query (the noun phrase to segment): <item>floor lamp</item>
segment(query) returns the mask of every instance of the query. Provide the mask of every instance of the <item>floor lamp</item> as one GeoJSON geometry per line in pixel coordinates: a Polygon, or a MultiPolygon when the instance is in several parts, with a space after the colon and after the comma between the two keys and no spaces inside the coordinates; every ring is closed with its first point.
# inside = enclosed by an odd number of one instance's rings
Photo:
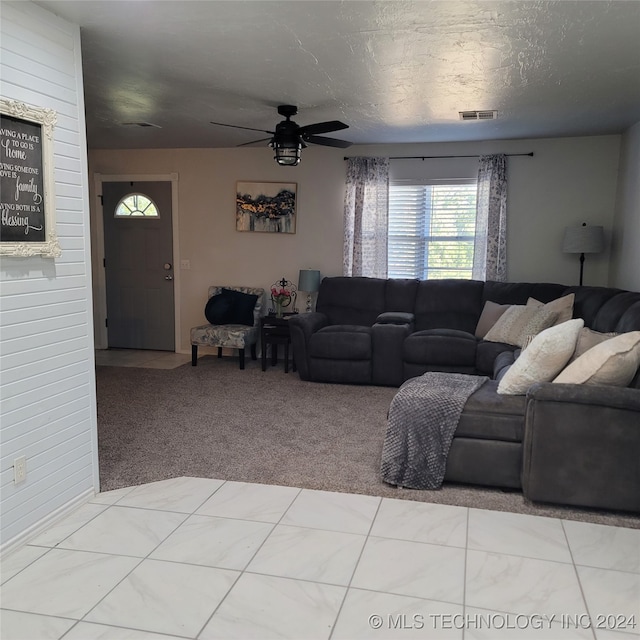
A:
{"type": "Polygon", "coordinates": [[[311,302],[312,294],[318,291],[321,279],[319,270],[307,269],[299,271],[298,291],[303,291],[307,293],[306,311],[307,313],[311,312],[311,302]]]}
{"type": "Polygon", "coordinates": [[[586,253],[599,253],[603,251],[604,245],[604,232],[602,226],[588,226],[584,222],[581,226],[569,227],[565,228],[562,250],[565,253],[580,253],[580,274],[579,285],[583,286],[583,275],[585,256],[586,253]]]}

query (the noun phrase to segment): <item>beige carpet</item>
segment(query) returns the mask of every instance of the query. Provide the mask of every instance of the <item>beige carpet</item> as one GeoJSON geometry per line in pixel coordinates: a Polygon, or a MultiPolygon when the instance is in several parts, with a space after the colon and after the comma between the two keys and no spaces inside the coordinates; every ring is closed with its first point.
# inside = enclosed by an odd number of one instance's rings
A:
{"type": "Polygon", "coordinates": [[[458,485],[446,485],[439,491],[399,490],[380,481],[379,466],[389,404],[396,390],[391,388],[324,384],[301,381],[295,373],[284,374],[282,365],[262,372],[259,363],[249,360],[245,371],[240,371],[236,359],[203,357],[196,368],[188,364],[172,370],[97,366],[98,425],[101,487],[102,491],[180,476],[205,477],[355,493],[557,517],[640,528],[640,516],[531,504],[520,493],[458,485]]]}

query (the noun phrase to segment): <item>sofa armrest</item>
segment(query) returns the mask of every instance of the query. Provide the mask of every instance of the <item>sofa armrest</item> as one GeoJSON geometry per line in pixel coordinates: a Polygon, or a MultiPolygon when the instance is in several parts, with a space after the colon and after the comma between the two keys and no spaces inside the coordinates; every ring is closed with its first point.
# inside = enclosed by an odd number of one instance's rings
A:
{"type": "Polygon", "coordinates": [[[312,312],[308,313],[303,313],[291,316],[290,315],[289,323],[291,327],[299,327],[307,339],[309,338],[311,334],[317,331],[323,327],[329,324],[328,318],[325,314],[318,312],[312,312]]]}
{"type": "Polygon", "coordinates": [[[616,409],[625,409],[640,412],[640,390],[635,388],[598,385],[539,383],[531,387],[527,394],[528,402],[531,400],[568,403],[578,406],[605,407],[616,409]]]}
{"type": "Polygon", "coordinates": [[[312,312],[295,315],[290,317],[289,322],[290,331],[293,354],[300,378],[304,380],[310,380],[309,366],[308,345],[311,335],[329,324],[328,318],[325,314],[318,312],[312,312]]]}
{"type": "Polygon", "coordinates": [[[529,390],[526,402],[523,459],[523,493],[530,500],[597,508],[640,511],[640,412],[640,389],[605,386],[561,384],[547,383],[536,385],[529,390]]]}
{"type": "Polygon", "coordinates": [[[385,312],[378,315],[375,323],[382,324],[400,324],[398,325],[407,324],[413,326],[415,321],[415,317],[413,313],[405,312],[385,312]]]}
{"type": "Polygon", "coordinates": [[[400,386],[403,381],[403,347],[404,341],[411,333],[414,325],[406,323],[375,323],[372,328],[372,384],[387,386],[400,386]]]}
{"type": "Polygon", "coordinates": [[[512,351],[504,351],[498,354],[494,362],[492,379],[499,381],[502,379],[508,370],[513,364],[519,355],[520,349],[512,351]]]}

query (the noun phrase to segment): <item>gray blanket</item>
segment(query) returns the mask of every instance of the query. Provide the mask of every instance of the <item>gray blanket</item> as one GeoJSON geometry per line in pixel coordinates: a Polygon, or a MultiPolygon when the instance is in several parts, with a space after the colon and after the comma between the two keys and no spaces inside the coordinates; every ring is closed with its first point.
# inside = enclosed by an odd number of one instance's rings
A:
{"type": "Polygon", "coordinates": [[[393,399],[389,411],[388,426],[382,453],[382,477],[385,482],[398,486],[417,489],[437,489],[443,482],[449,449],[461,414],[468,397],[487,381],[487,377],[451,373],[429,372],[419,377],[408,380],[402,385],[393,399]]]}

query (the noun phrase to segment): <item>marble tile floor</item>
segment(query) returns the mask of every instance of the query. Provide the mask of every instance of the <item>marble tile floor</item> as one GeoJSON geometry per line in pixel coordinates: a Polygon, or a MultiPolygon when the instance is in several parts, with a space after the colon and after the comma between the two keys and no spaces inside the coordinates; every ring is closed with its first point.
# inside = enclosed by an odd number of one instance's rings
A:
{"type": "Polygon", "coordinates": [[[640,637],[640,530],[525,515],[376,497],[208,479],[183,477],[100,494],[2,559],[0,638],[8,640],[176,639],[293,639],[426,638],[472,640],[545,639],[636,640],[640,637]]]}
{"type": "Polygon", "coordinates": [[[95,364],[99,366],[108,366],[131,367],[162,369],[173,369],[185,364],[191,360],[191,355],[164,351],[139,350],[129,349],[95,349],[95,364]]]}

